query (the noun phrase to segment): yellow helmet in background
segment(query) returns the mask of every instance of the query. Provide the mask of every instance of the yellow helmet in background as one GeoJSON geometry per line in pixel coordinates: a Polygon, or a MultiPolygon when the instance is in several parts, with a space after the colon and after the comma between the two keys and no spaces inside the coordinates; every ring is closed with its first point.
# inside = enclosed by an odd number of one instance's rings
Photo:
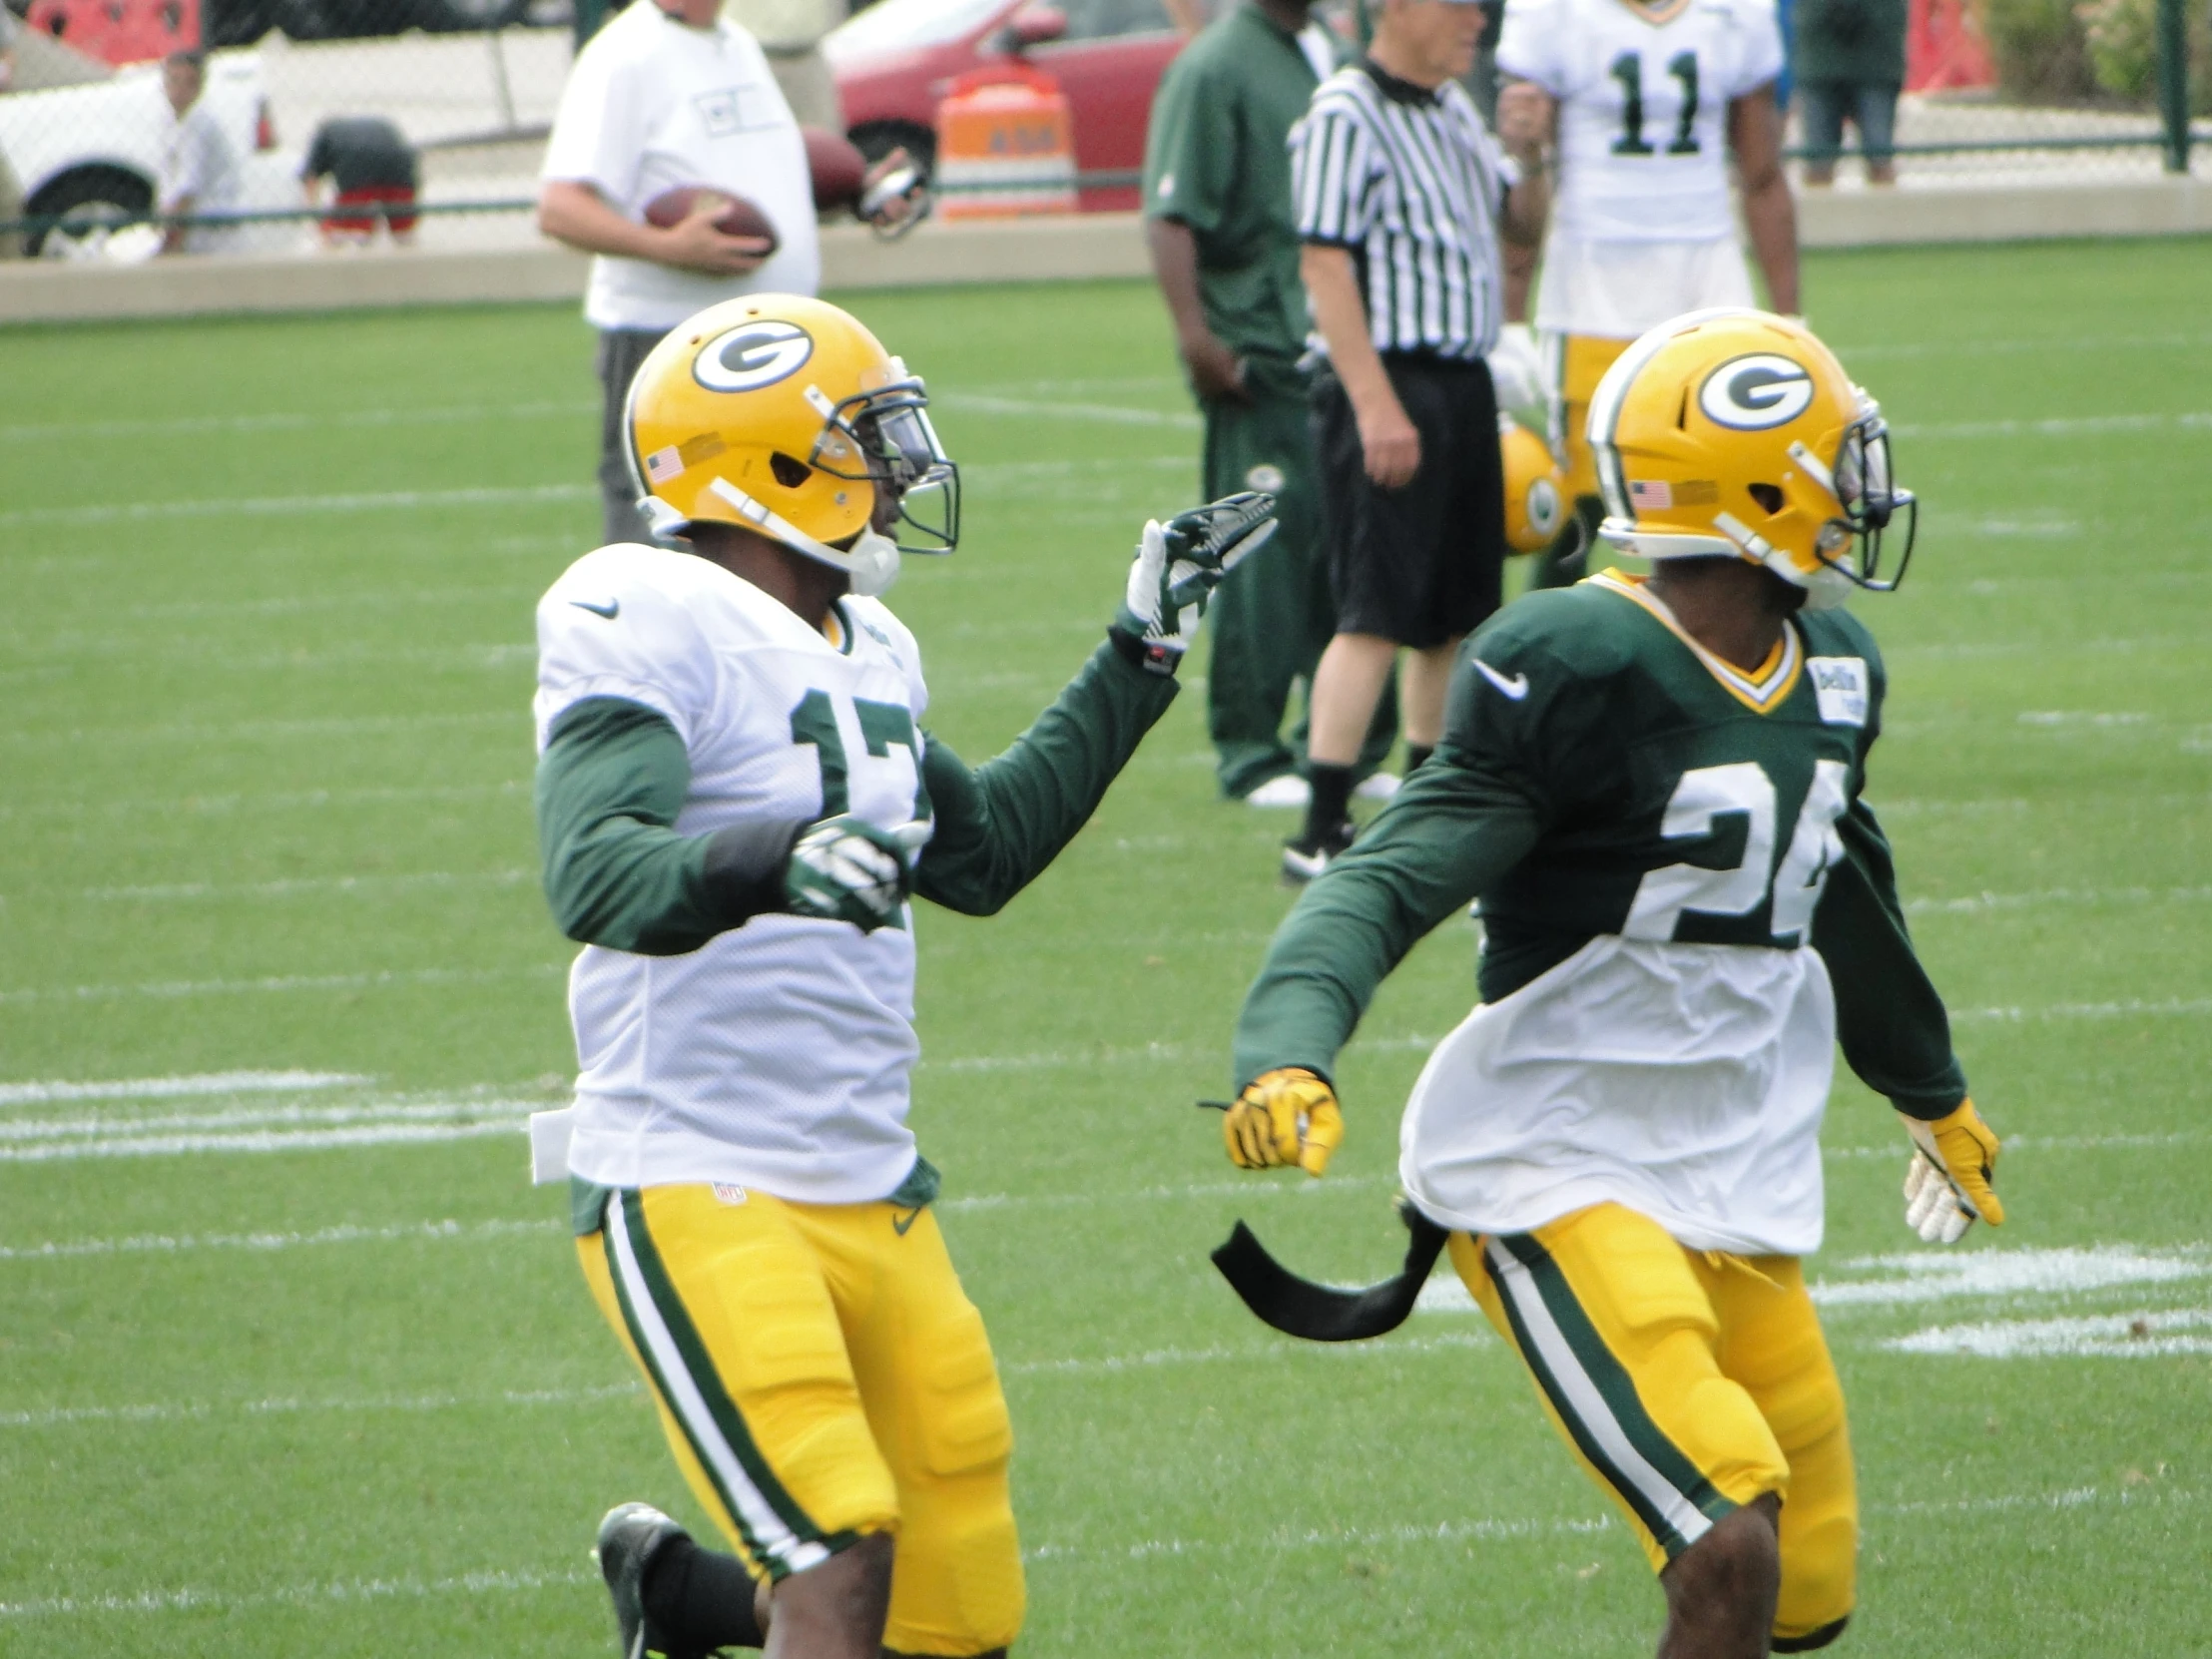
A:
{"type": "Polygon", "coordinates": [[[670,332],[642,363],[627,397],[626,422],[632,471],[657,534],[678,534],[695,522],[720,522],[747,528],[855,576],[855,591],[882,560],[869,541],[878,495],[886,486],[898,492],[901,529],[897,551],[950,552],[958,532],[958,478],[928,422],[924,384],[850,314],[819,299],[787,294],[752,294],[707,307],[670,332]],[[916,498],[935,509],[915,515],[916,498]]]}
{"type": "Polygon", "coordinates": [[[1855,587],[1888,592],[1902,580],[1917,530],[1917,502],[1893,482],[1887,428],[1877,404],[1851,380],[1832,352],[1799,321],[1747,308],[1725,307],[1687,313],[1646,332],[1609,368],[1592,397],[1587,428],[1609,513],[1598,533],[1625,553],[1644,558],[1734,556],[1762,566],[1808,593],[1814,605],[1840,604],[1855,587]],[[1882,571],[1883,533],[1902,514],[1904,546],[1893,573],[1882,571]]]}
{"type": "Polygon", "coordinates": [[[1563,521],[1564,476],[1544,441],[1505,413],[1499,413],[1498,431],[1504,482],[1506,542],[1511,551],[1523,553],[1541,551],[1554,543],[1563,521]]]}

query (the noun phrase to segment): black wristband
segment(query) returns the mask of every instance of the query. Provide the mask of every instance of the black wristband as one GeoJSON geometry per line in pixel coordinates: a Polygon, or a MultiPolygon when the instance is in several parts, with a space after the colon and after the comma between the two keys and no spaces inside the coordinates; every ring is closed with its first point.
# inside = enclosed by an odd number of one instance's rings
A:
{"type": "Polygon", "coordinates": [[[1118,624],[1108,625],[1107,636],[1117,653],[1131,665],[1163,677],[1175,677],[1184,654],[1162,645],[1149,644],[1118,624]]]}

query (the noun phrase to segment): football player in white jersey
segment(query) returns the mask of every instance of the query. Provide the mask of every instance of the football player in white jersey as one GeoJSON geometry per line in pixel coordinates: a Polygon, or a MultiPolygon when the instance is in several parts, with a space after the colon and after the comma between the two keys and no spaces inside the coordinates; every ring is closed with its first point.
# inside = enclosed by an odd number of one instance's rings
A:
{"type": "Polygon", "coordinates": [[[1272,500],[1246,494],[1147,528],[1109,636],[1059,698],[1005,754],[974,770],[919,728],[927,698],[915,639],[878,599],[904,551],[948,551],[957,537],[957,474],[928,425],[924,385],[844,311],[812,298],[755,294],[702,310],[658,345],[635,378],[626,419],[644,507],[669,545],[611,544],[576,561],[539,603],[537,806],[547,894],[563,931],[583,943],[569,986],[581,1071],[564,1127],[581,1263],[595,1300],[646,1377],[679,1467],[738,1554],[706,1551],[657,1508],[625,1503],[602,1521],[598,1547],[625,1655],[687,1659],[736,1645],[825,1659],[999,1653],[1022,1621],[1022,1566],[1006,1487],[1011,1431],[983,1324],[959,1286],[929,1207],[938,1181],[907,1127],[914,961],[909,892],[972,914],[994,911],[1052,861],[1175,694],[1174,673],[1216,582],[1272,530],[1272,500]]]}
{"type": "Polygon", "coordinates": [[[1754,302],[1730,202],[1729,162],[1734,160],[1746,227],[1772,311],[1791,315],[1801,310],[1794,202],[1781,163],[1781,123],[1773,92],[1785,59],[1774,0],[1508,0],[1496,58],[1500,73],[1529,83],[1549,100],[1557,179],[1533,321],[1550,357],[1553,398],[1552,446],[1576,512],[1538,580],[1541,586],[1574,579],[1604,511],[1584,422],[1593,390],[1615,358],[1650,327],[1688,310],[1754,302]]]}

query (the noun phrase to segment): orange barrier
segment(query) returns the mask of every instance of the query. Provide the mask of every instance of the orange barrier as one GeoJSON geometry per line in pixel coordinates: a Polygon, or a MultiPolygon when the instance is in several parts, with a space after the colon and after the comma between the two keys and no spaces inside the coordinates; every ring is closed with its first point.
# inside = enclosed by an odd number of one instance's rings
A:
{"type": "Polygon", "coordinates": [[[1023,65],[1011,63],[981,67],[957,78],[937,109],[934,182],[938,190],[937,214],[948,219],[976,219],[1072,212],[1078,207],[1071,107],[1053,77],[1023,65]]]}
{"type": "Polygon", "coordinates": [[[55,37],[76,50],[115,65],[149,61],[201,45],[201,0],[33,0],[26,20],[29,26],[55,37]]]}

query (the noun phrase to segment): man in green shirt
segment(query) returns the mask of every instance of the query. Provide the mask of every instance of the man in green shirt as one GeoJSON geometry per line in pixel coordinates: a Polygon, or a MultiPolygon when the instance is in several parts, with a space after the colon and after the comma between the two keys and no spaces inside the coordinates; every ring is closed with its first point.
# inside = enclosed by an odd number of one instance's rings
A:
{"type": "MultiPolygon", "coordinates": [[[[1308,325],[1292,203],[1288,135],[1339,58],[1332,36],[1310,18],[1308,0],[1239,0],[1170,65],[1152,106],[1144,179],[1147,242],[1184,364],[1206,420],[1204,489],[1211,497],[1256,488],[1277,495],[1280,529],[1269,549],[1215,597],[1208,719],[1224,794],[1266,806],[1303,807],[1303,720],[1287,741],[1281,728],[1295,683],[1310,675],[1335,630],[1336,615],[1320,544],[1320,505],[1301,358],[1308,325]]],[[[1395,701],[1386,697],[1371,731],[1361,770],[1371,773],[1394,736],[1395,701]]]]}
{"type": "MultiPolygon", "coordinates": [[[[1589,420],[1614,545],[1654,565],[1649,580],[1607,573],[1509,606],[1471,637],[1450,690],[1444,740],[1378,821],[1315,880],[1274,941],[1236,1029],[1237,1100],[1224,1124],[1235,1163],[1322,1172],[1345,1132],[1332,1081],[1337,1056],[1383,977],[1428,929],[1480,899],[1479,1005],[1434,1051],[1404,1111],[1399,1172],[1419,1239],[1404,1280],[1425,1276],[1439,1245],[1531,1377],[1552,1419],[1644,1547],[1667,1599],[1666,1653],[1732,1659],[1820,1649],[1840,1635],[1854,1608],[1858,1509],[1844,1398],[1801,1273],[1824,1228],[1819,1135],[1839,1043],[1854,1072],[1898,1110],[1909,1139],[1907,1224],[1932,1243],[2005,1219],[1991,1185],[1998,1144],[1969,1101],[1941,1003],[1907,935],[1889,846],[1862,793],[1887,684],[1872,634],[1837,605],[1856,588],[1891,589],[1910,554],[1917,507],[1893,482],[1881,413],[1802,324],[1754,310],[1714,308],[1662,323],[1633,344],[1596,387],[1589,420]],[[1884,570],[1885,532],[1905,542],[1894,573],[1884,570]]],[[[1376,1301],[1408,1307],[1410,1283],[1376,1301]]]]}

